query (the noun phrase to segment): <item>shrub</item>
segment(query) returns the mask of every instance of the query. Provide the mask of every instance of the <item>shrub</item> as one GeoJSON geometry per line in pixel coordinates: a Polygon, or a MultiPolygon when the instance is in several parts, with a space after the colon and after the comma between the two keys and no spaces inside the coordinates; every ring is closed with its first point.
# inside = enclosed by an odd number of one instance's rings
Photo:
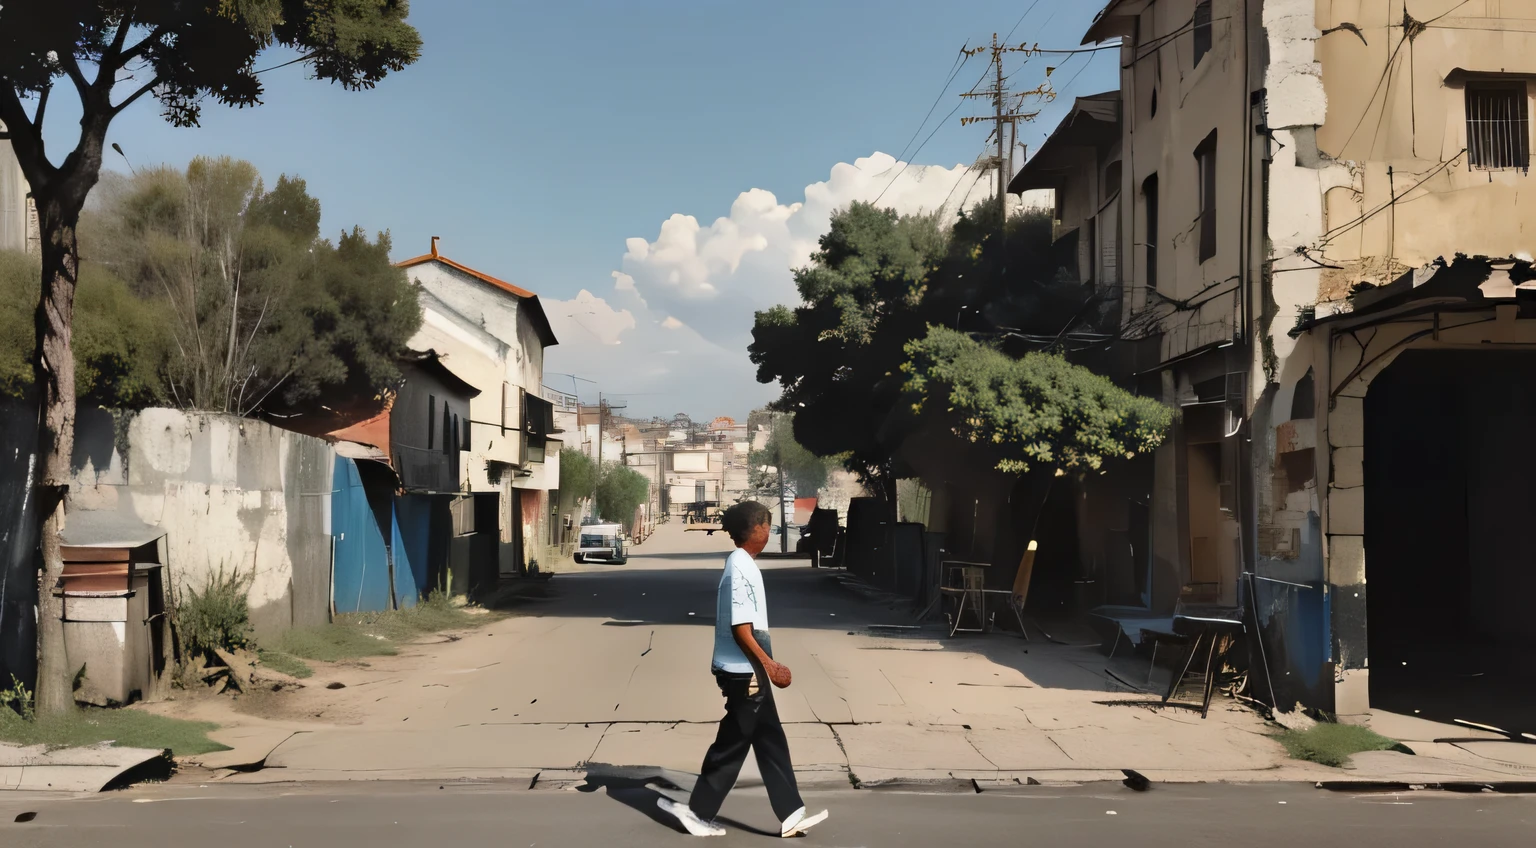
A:
{"type": "Polygon", "coordinates": [[[242,577],[237,569],[226,575],[221,567],[217,574],[210,575],[202,592],[189,589],[177,610],[177,623],[184,648],[191,654],[204,653],[215,649],[232,650],[246,649],[252,645],[252,629],[249,619],[248,594],[248,580],[242,577]]]}

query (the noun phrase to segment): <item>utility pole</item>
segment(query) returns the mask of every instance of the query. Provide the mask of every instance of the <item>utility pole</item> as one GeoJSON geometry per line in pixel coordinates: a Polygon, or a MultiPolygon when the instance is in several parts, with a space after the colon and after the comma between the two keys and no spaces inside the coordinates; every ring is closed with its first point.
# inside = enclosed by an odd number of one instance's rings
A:
{"type": "Polygon", "coordinates": [[[787,545],[788,531],[788,517],[786,503],[786,485],[782,454],[782,442],[777,431],[779,424],[775,420],[775,432],[773,437],[775,448],[775,463],[778,475],[779,485],[779,501],[781,517],[781,553],[788,553],[787,545]]]}
{"type": "Polygon", "coordinates": [[[594,520],[601,520],[597,504],[597,496],[602,473],[602,448],[604,425],[604,407],[603,394],[599,391],[598,400],[598,428],[596,436],[596,464],[593,483],[592,510],[594,520]]]}
{"type": "MultiPolygon", "coordinates": [[[[961,117],[962,126],[987,121],[994,123],[993,133],[996,141],[996,154],[992,157],[985,157],[977,162],[978,167],[995,169],[997,173],[997,196],[1002,237],[1006,238],[1007,205],[1007,184],[1012,175],[1012,145],[1005,131],[1005,126],[1012,130],[1015,141],[1018,121],[1033,122],[1038,116],[1040,111],[1017,111],[1025,99],[1033,97],[1045,102],[1053,101],[1056,95],[1048,80],[1031,91],[1011,93],[1007,90],[1003,66],[1004,56],[1020,53],[1028,57],[1041,53],[1038,45],[1021,44],[1016,46],[1001,44],[994,32],[991,44],[961,51],[968,57],[990,51],[994,81],[992,87],[961,93],[962,98],[987,98],[993,100],[993,115],[961,117]]],[[[1045,76],[1050,77],[1051,68],[1047,68],[1045,76]]]]}
{"type": "MultiPolygon", "coordinates": [[[[1004,86],[1003,69],[1001,55],[998,51],[997,36],[994,32],[992,42],[996,82],[994,92],[995,118],[995,129],[998,165],[997,180],[997,191],[1000,219],[1006,223],[1006,183],[1011,174],[1006,174],[1004,164],[1007,160],[1004,154],[1005,139],[1003,110],[1004,86]]],[[[1006,225],[1001,232],[1006,233],[1006,225]]]]}

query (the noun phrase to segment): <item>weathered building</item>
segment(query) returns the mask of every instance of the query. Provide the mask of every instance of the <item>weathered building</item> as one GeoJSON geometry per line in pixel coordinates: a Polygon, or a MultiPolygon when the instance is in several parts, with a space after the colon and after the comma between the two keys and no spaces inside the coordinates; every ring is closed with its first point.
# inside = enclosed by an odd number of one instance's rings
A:
{"type": "MultiPolygon", "coordinates": [[[[398,263],[421,288],[423,327],[410,344],[415,349],[436,351],[447,368],[480,392],[472,398],[460,474],[461,490],[468,495],[494,498],[501,573],[515,573],[549,554],[550,547],[559,544],[558,498],[551,494],[559,488],[559,450],[553,404],[543,397],[544,349],[558,343],[536,294],[441,256],[434,237],[430,253],[398,263]]],[[[489,510],[477,509],[476,515],[485,516],[489,510]]]]}
{"type": "Polygon", "coordinates": [[[1057,180],[1059,233],[1117,230],[1122,338],[1136,354],[1120,379],[1179,408],[1174,435],[1156,454],[1145,516],[1115,507],[1094,511],[1103,528],[1129,534],[1130,572],[1144,576],[1146,615],[1167,615],[1181,587],[1192,582],[1256,611],[1277,698],[1351,715],[1375,705],[1499,723],[1519,686],[1529,685],[1536,628],[1517,606],[1535,587],[1518,518],[1533,497],[1527,460],[1510,443],[1536,422],[1532,248],[1536,215],[1519,202],[1531,179],[1531,101],[1536,89],[1536,4],[1506,0],[1423,0],[1410,6],[1338,0],[1114,0],[1097,17],[1084,43],[1120,41],[1119,148],[1086,137],[1084,98],[1015,182],[1015,191],[1057,180]]]}

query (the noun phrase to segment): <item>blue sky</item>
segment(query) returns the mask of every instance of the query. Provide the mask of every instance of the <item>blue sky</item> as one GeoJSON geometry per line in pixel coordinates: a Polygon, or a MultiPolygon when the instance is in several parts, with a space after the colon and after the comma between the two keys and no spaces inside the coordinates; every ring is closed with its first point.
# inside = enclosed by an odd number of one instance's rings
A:
{"type": "MultiPolygon", "coordinates": [[[[641,378],[623,371],[638,355],[727,356],[751,321],[742,304],[763,305],[749,293],[719,301],[735,336],[713,330],[707,309],[657,309],[625,239],[657,240],[663,222],[675,214],[691,216],[706,229],[749,189],[765,189],[784,205],[804,200],[808,185],[827,180],[834,165],[903,149],[947,77],[961,46],[1008,32],[1036,0],[714,2],[589,0],[535,3],[482,0],[416,0],[410,13],[425,42],[420,62],[370,92],[352,93],[307,79],[302,65],[270,72],[266,106],[240,111],[209,105],[199,129],[169,128],[147,100],[119,119],[111,134],[135,167],[160,162],[181,165],[198,154],[229,155],[253,161],[270,181],[281,173],[300,174],[321,201],[328,234],[353,226],[392,231],[397,259],[426,252],[430,235],[441,235],[444,254],[538,292],[563,317],[629,312],[637,325],[705,325],[706,344],[660,350],[654,342],[593,352],[599,337],[561,332],[564,350],[552,351],[549,369],[593,372],[605,391],[634,393],[631,408],[644,413],[739,414],[774,393],[770,389],[703,391],[685,386],[686,366],[641,378]],[[614,271],[629,271],[642,286],[616,292],[614,271]],[[584,290],[599,303],[590,310],[566,306],[584,290]],[[640,299],[619,305],[626,291],[640,299]]],[[[1115,53],[1043,57],[1010,65],[1015,88],[1033,88],[1050,64],[1064,67],[1053,79],[1064,95],[1019,139],[1036,147],[1074,97],[1115,86],[1115,53]]],[[[1100,4],[1097,0],[1040,0],[1012,38],[1052,47],[1075,47],[1100,4]]],[[[948,167],[973,162],[985,139],[986,127],[960,127],[957,113],[913,160],[948,167]]],[[[956,93],[981,75],[985,58],[972,59],[951,88],[956,93]]],[[[736,370],[715,375],[724,384],[752,373],[741,348],[736,370]]],[[[929,127],[958,103],[952,92],[939,103],[929,127]]],[[[58,150],[68,130],[51,115],[58,150]]]]}

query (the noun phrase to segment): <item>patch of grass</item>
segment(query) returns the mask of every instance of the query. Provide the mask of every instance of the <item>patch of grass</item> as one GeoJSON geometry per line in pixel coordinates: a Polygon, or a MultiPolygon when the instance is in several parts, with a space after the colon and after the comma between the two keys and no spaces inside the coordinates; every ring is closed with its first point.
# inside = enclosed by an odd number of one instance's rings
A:
{"type": "Polygon", "coordinates": [[[339,614],[332,625],[290,630],[283,634],[274,651],[296,658],[327,662],[397,654],[396,645],[438,632],[475,626],[487,622],[486,616],[474,614],[455,604],[439,592],[407,609],[353,614],[339,614]]]}
{"type": "Polygon", "coordinates": [[[392,641],[403,642],[442,631],[470,627],[483,622],[481,618],[456,605],[440,592],[434,592],[431,596],[418,602],[414,607],[400,610],[352,614],[338,616],[338,623],[359,628],[372,635],[381,636],[392,641]]]}
{"type": "Polygon", "coordinates": [[[169,749],[177,756],[199,754],[229,749],[207,737],[207,733],[218,728],[216,724],[173,719],[134,709],[108,709],[81,707],[59,716],[41,716],[29,721],[8,709],[0,709],[0,741],[23,745],[43,744],[52,747],[87,746],[109,741],[120,747],[169,749]]]}
{"type": "Polygon", "coordinates": [[[1308,730],[1287,730],[1275,737],[1284,745],[1291,757],[1332,767],[1340,767],[1347,764],[1353,754],[1370,751],[1397,750],[1406,750],[1396,741],[1378,734],[1363,726],[1328,723],[1320,723],[1308,730]]]}
{"type": "Polygon", "coordinates": [[[261,663],[276,672],[300,679],[310,678],[313,674],[313,669],[307,664],[297,657],[280,651],[260,650],[257,657],[261,663]]]}
{"type": "Polygon", "coordinates": [[[378,638],[365,632],[360,628],[343,623],[317,627],[293,629],[283,633],[278,643],[278,650],[282,653],[295,658],[328,662],[334,662],[351,659],[393,655],[397,652],[392,642],[378,638]]]}

